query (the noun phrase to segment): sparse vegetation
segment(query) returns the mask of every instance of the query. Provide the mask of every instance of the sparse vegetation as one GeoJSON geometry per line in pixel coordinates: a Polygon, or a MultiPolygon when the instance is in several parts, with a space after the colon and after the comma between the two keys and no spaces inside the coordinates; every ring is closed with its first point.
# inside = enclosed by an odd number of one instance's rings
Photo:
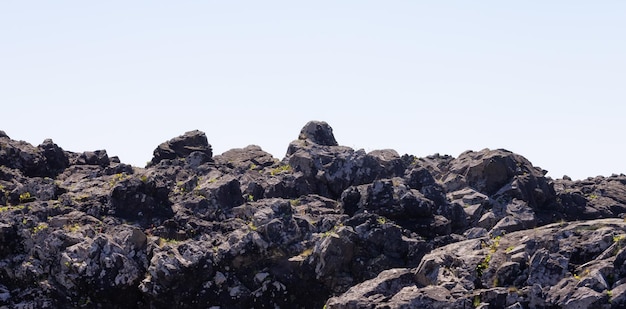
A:
{"type": "Polygon", "coordinates": [[[34,201],[35,199],[35,198],[31,196],[30,192],[25,192],[21,194],[20,193],[19,199],[20,203],[24,203],[34,201]]]}
{"type": "Polygon", "coordinates": [[[47,229],[48,227],[49,226],[45,223],[39,223],[38,225],[34,227],[32,231],[34,233],[32,234],[37,234],[42,231],[47,229]]]}
{"type": "Polygon", "coordinates": [[[159,244],[158,242],[159,247],[162,247],[167,244],[176,244],[179,242],[175,239],[173,239],[161,237],[159,239],[159,244]]]}
{"type": "Polygon", "coordinates": [[[127,173],[118,173],[114,175],[113,175],[112,179],[109,182],[110,187],[112,187],[116,185],[119,182],[127,178],[128,176],[125,174],[127,173]]]}
{"type": "Polygon", "coordinates": [[[581,280],[582,277],[589,275],[590,272],[589,269],[585,269],[582,273],[583,274],[580,274],[574,273],[573,276],[576,280],[581,280]]]}
{"type": "Polygon", "coordinates": [[[0,207],[0,212],[9,211],[18,210],[22,210],[26,208],[26,206],[22,205],[18,205],[14,206],[4,206],[0,207]]]}
{"type": "Polygon", "coordinates": [[[493,255],[489,254],[483,259],[483,261],[476,266],[477,277],[481,278],[484,272],[489,266],[492,256],[493,255]]]}
{"type": "Polygon", "coordinates": [[[249,221],[248,226],[251,231],[257,231],[258,227],[252,222],[250,222],[249,221]]]}
{"type": "Polygon", "coordinates": [[[270,171],[271,176],[274,176],[285,173],[292,172],[292,167],[289,165],[281,165],[271,170],[270,171]]]}
{"type": "Polygon", "coordinates": [[[80,225],[77,223],[72,224],[64,225],[63,229],[69,232],[73,232],[71,233],[78,232],[80,229],[80,225]]]}
{"type": "Polygon", "coordinates": [[[300,257],[304,257],[305,258],[309,256],[313,253],[314,248],[312,247],[310,248],[308,248],[303,251],[299,254],[300,257]]]}
{"type": "Polygon", "coordinates": [[[480,306],[481,302],[481,300],[480,295],[475,295],[473,299],[473,303],[472,304],[474,308],[476,308],[480,306]]]}

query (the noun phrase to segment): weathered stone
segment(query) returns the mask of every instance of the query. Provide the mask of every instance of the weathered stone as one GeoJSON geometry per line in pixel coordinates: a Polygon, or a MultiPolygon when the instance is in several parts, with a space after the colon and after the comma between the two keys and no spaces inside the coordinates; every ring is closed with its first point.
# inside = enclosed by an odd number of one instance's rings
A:
{"type": "Polygon", "coordinates": [[[338,144],[333,134],[332,128],[325,122],[315,121],[311,121],[305,125],[302,129],[298,138],[300,140],[308,141],[315,144],[326,146],[337,146],[338,144]]]}
{"type": "Polygon", "coordinates": [[[98,150],[94,151],[87,151],[78,156],[74,164],[81,165],[98,165],[102,167],[106,167],[110,164],[110,160],[106,151],[107,150],[98,150]]]}
{"type": "Polygon", "coordinates": [[[153,154],[154,156],[151,162],[152,165],[156,164],[163,160],[170,160],[178,158],[185,158],[194,152],[200,152],[206,155],[205,159],[209,162],[212,158],[212,147],[208,142],[205,133],[197,130],[186,132],[186,133],[161,144],[155,149],[153,154]]]}
{"type": "Polygon", "coordinates": [[[65,151],[48,139],[37,147],[0,135],[0,308],[216,308],[341,308],[623,308],[626,297],[626,239],[626,175],[590,178],[579,181],[568,179],[552,180],[523,157],[501,149],[462,153],[458,158],[438,154],[419,158],[389,150],[362,151],[338,145],[328,124],[313,121],[305,126],[297,140],[291,142],[284,160],[276,159],[256,145],[230,150],[214,157],[204,133],[195,130],[159,145],[146,169],[132,167],[101,151],[78,153],[65,151]]]}
{"type": "Polygon", "coordinates": [[[364,282],[352,288],[345,293],[337,297],[331,298],[327,301],[325,307],[329,309],[350,308],[366,308],[386,300],[395,295],[403,288],[413,284],[412,275],[409,269],[392,269],[381,272],[376,278],[364,282]]]}
{"type": "Polygon", "coordinates": [[[530,258],[528,284],[539,284],[542,286],[553,286],[563,278],[568,273],[568,259],[558,253],[550,254],[548,250],[544,249],[540,249],[530,258]]]}

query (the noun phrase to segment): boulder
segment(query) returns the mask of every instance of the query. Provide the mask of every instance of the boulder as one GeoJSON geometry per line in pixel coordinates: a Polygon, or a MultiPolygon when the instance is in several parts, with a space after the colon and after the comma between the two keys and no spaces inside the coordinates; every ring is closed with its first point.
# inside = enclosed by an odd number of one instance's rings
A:
{"type": "Polygon", "coordinates": [[[403,288],[413,284],[413,277],[409,269],[398,268],[386,270],[380,273],[376,278],[365,281],[351,288],[347,291],[339,296],[331,298],[326,302],[325,308],[332,309],[357,308],[368,308],[375,304],[382,302],[388,304],[387,300],[398,293],[403,288]]]}
{"type": "Polygon", "coordinates": [[[179,158],[183,159],[185,158],[194,152],[198,152],[202,153],[205,161],[209,163],[212,159],[212,147],[208,142],[205,133],[197,130],[186,132],[186,133],[161,144],[154,150],[151,162],[148,166],[154,165],[164,160],[171,160],[179,158]]]}
{"type": "Polygon", "coordinates": [[[155,182],[146,182],[136,177],[128,177],[116,183],[111,191],[109,204],[107,206],[108,212],[105,213],[131,220],[139,220],[147,224],[155,218],[166,218],[172,216],[172,211],[168,197],[168,189],[164,187],[158,187],[155,182]]]}
{"type": "Polygon", "coordinates": [[[0,222],[0,258],[1,258],[16,252],[20,245],[21,240],[17,233],[17,229],[16,226],[0,222]]]}
{"type": "Polygon", "coordinates": [[[74,164],[79,165],[97,165],[103,167],[108,167],[111,162],[106,151],[107,150],[97,150],[95,151],[88,151],[84,152],[80,155],[79,155],[74,164]]]}
{"type": "Polygon", "coordinates": [[[306,124],[302,129],[298,137],[298,141],[299,140],[325,146],[338,146],[338,144],[334,137],[332,128],[326,122],[320,121],[311,121],[306,124]]]}
{"type": "Polygon", "coordinates": [[[554,181],[520,155],[502,149],[465,152],[457,157],[437,154],[420,158],[386,149],[367,152],[339,145],[328,123],[312,121],[304,126],[297,139],[289,144],[286,157],[280,160],[254,145],[230,150],[214,157],[204,133],[193,130],[159,145],[147,168],[131,167],[102,150],[77,153],[65,151],[48,138],[39,147],[11,139],[0,131],[0,308],[323,308],[623,308],[626,300],[626,175],[614,175],[574,181],[566,177],[554,181]]]}
{"type": "Polygon", "coordinates": [[[46,139],[42,144],[38,146],[41,153],[45,159],[47,167],[47,172],[46,174],[53,178],[67,168],[70,164],[69,159],[67,155],[64,150],[57,145],[50,139],[46,139]]]}

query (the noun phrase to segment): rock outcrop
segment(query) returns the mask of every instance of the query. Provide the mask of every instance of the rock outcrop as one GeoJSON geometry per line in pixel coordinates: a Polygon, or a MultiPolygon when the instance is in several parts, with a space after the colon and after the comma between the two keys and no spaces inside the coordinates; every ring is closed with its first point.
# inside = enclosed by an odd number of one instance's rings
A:
{"type": "Polygon", "coordinates": [[[281,161],[254,145],[214,155],[205,133],[193,130],[158,146],[146,168],[129,166],[102,150],[77,153],[66,151],[48,139],[38,146],[14,140],[0,130],[0,308],[622,308],[626,306],[626,174],[575,181],[568,178],[553,180],[522,156],[502,149],[465,152],[457,157],[437,155],[420,158],[386,149],[367,152],[339,145],[328,123],[313,121],[306,124],[281,161]]]}

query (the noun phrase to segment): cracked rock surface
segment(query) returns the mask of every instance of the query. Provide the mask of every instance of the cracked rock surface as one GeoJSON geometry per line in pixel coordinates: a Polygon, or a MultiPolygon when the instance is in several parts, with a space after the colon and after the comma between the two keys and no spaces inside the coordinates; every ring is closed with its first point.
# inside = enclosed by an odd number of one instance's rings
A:
{"type": "Polygon", "coordinates": [[[523,156],[501,149],[464,152],[456,158],[438,154],[420,158],[387,149],[368,152],[339,145],[329,124],[313,120],[288,144],[286,157],[278,160],[255,144],[215,155],[204,131],[191,131],[158,145],[146,168],[129,166],[102,149],[77,153],[66,151],[49,139],[36,147],[0,131],[0,308],[622,308],[626,306],[626,174],[580,180],[552,179],[523,156]]]}

